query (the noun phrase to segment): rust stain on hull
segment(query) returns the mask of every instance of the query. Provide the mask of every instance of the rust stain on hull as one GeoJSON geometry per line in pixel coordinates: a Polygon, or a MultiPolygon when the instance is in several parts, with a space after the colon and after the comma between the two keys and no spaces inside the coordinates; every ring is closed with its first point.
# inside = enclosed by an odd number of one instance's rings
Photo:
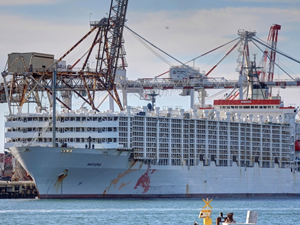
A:
{"type": "Polygon", "coordinates": [[[131,182],[130,180],[129,182],[125,183],[123,183],[123,181],[118,189],[119,190],[120,190],[131,182]]]}
{"type": "Polygon", "coordinates": [[[150,165],[148,165],[148,169],[147,170],[138,180],[134,188],[135,189],[140,186],[144,189],[143,194],[148,192],[149,190],[151,181],[150,180],[149,174],[153,174],[156,170],[157,169],[151,169],[150,165]]]}
{"type": "Polygon", "coordinates": [[[112,181],[111,185],[109,186],[114,185],[114,190],[116,187],[116,186],[120,179],[133,172],[137,170],[135,169],[128,169],[128,170],[123,173],[124,174],[119,173],[118,177],[112,181]]]}
{"type": "Polygon", "coordinates": [[[137,160],[135,160],[131,162],[129,168],[130,170],[137,162],[137,160]]]}
{"type": "Polygon", "coordinates": [[[57,194],[59,189],[61,185],[61,184],[63,181],[68,175],[68,169],[66,169],[62,172],[64,173],[59,174],[59,175],[55,184],[53,185],[56,186],[56,190],[57,194]]]}
{"type": "MultiPolygon", "coordinates": [[[[114,185],[114,189],[115,189],[117,185],[121,178],[122,178],[129,174],[138,170],[141,169],[141,168],[143,164],[141,163],[140,167],[139,168],[139,169],[130,169],[138,162],[137,160],[133,160],[130,164],[129,167],[130,168],[123,173],[119,173],[118,177],[113,180],[112,181],[109,186],[110,187],[108,187],[103,191],[103,195],[108,194],[109,191],[112,185],[114,185]]],[[[130,183],[132,181],[127,182],[129,183],[121,183],[120,187],[117,189],[119,190],[121,189],[130,183]]]]}
{"type": "MultiPolygon", "coordinates": [[[[105,193],[108,192],[112,185],[114,185],[114,189],[115,189],[117,185],[120,180],[120,179],[133,172],[137,170],[138,169],[129,169],[127,170],[123,173],[119,173],[117,178],[116,178],[113,180],[112,181],[108,188],[105,189],[103,193],[103,194],[107,194],[105,193]]],[[[122,183],[121,186],[117,189],[119,189],[127,185],[127,184],[123,186],[122,187],[122,183]]],[[[130,167],[131,168],[133,165],[130,167]]]]}

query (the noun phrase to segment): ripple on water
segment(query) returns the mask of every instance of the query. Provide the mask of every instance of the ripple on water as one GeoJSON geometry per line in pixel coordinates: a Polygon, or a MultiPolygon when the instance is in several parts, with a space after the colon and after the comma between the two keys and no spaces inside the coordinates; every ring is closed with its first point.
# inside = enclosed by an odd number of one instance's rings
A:
{"type": "MultiPolygon", "coordinates": [[[[36,200],[0,199],[0,210],[1,224],[120,224],[124,225],[135,224],[191,224],[195,221],[202,225],[202,221],[198,217],[200,210],[204,205],[201,199],[160,199],[142,200],[134,199],[112,200],[36,200]]],[[[213,211],[212,217],[214,222],[220,211],[224,213],[233,212],[236,220],[240,222],[245,222],[247,210],[258,211],[258,225],[265,225],[298,224],[300,208],[300,198],[247,198],[245,199],[214,199],[212,203],[213,211]]]]}

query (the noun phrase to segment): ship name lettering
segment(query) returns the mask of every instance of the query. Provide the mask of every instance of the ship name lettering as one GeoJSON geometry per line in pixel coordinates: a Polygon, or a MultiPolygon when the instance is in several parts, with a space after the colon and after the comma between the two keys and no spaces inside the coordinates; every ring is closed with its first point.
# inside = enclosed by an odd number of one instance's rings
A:
{"type": "Polygon", "coordinates": [[[87,166],[101,166],[101,163],[88,163],[87,166]]]}
{"type": "Polygon", "coordinates": [[[72,149],[62,149],[61,152],[64,153],[72,153],[72,149]]]}
{"type": "Polygon", "coordinates": [[[241,103],[251,103],[253,101],[241,101],[241,103]]]}

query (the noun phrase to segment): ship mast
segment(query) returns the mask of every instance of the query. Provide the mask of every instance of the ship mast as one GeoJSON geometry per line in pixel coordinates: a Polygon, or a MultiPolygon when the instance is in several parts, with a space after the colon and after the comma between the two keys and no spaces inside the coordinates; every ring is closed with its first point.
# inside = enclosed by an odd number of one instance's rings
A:
{"type": "Polygon", "coordinates": [[[245,68],[248,69],[247,80],[248,78],[248,83],[246,95],[246,99],[264,99],[266,98],[266,94],[263,91],[261,83],[259,79],[258,73],[257,69],[261,69],[263,67],[257,67],[256,64],[256,56],[254,53],[254,61],[249,62],[251,63],[251,64],[249,68],[245,68]],[[259,89],[260,91],[257,90],[259,89]]]}
{"type": "Polygon", "coordinates": [[[52,117],[52,147],[53,147],[57,146],[55,145],[56,141],[56,75],[57,65],[56,67],[53,71],[53,75],[52,92],[53,93],[52,100],[52,106],[53,108],[52,107],[53,112],[52,117]]]}
{"type": "MultiPolygon", "coordinates": [[[[239,91],[239,95],[241,101],[243,98],[243,87],[242,83],[247,79],[247,77],[251,72],[250,54],[249,51],[249,41],[251,41],[251,38],[256,35],[256,32],[251,32],[243,30],[239,30],[238,33],[240,37],[241,44],[239,49],[240,55],[238,61],[239,65],[238,66],[239,76],[240,74],[239,80],[240,86],[239,91]]],[[[252,95],[251,81],[252,83],[253,81],[253,76],[252,78],[250,75],[247,89],[249,94],[252,95]]]]}

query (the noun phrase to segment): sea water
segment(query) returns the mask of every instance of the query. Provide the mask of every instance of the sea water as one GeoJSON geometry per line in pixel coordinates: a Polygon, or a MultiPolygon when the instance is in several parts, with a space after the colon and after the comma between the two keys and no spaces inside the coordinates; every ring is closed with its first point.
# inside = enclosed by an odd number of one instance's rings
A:
{"type": "MultiPolygon", "coordinates": [[[[111,225],[116,224],[126,225],[133,224],[181,224],[192,225],[196,220],[199,224],[203,224],[203,220],[198,218],[199,212],[205,203],[200,199],[133,199],[111,200],[107,199],[91,200],[50,200],[28,199],[0,199],[0,223],[3,224],[84,224],[107,224],[111,225]]],[[[245,222],[246,218],[247,210],[258,211],[258,225],[266,225],[270,224],[275,225],[293,225],[300,224],[300,197],[289,198],[216,198],[209,204],[213,207],[212,212],[213,225],[220,212],[225,215],[229,212],[234,212],[234,219],[238,222],[245,222]]]]}

